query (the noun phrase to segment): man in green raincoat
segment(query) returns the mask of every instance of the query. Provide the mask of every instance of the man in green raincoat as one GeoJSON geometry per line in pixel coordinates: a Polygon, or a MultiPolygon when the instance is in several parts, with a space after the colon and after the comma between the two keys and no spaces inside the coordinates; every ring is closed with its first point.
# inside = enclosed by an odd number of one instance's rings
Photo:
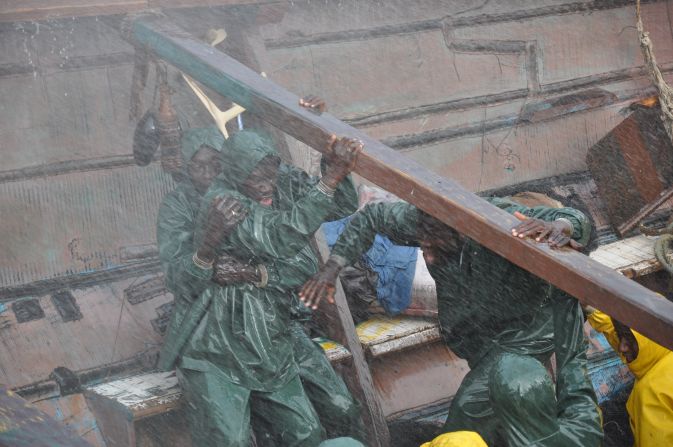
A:
{"type": "Polygon", "coordinates": [[[161,354],[160,367],[171,368],[177,360],[179,377],[189,408],[188,413],[194,444],[201,446],[244,446],[250,442],[250,416],[267,427],[274,442],[289,446],[313,446],[319,443],[322,435],[316,414],[303,389],[293,357],[288,298],[275,286],[286,279],[273,264],[273,259],[300,256],[306,240],[322,223],[332,208],[335,190],[342,179],[352,170],[355,158],[361,147],[349,139],[329,142],[333,149],[326,175],[289,209],[281,212],[260,205],[234,190],[221,190],[202,196],[212,181],[211,170],[219,168],[216,157],[205,158],[212,148],[202,146],[195,152],[182,147],[190,178],[164,199],[158,217],[158,241],[167,285],[176,297],[176,306],[161,354]],[[267,262],[254,265],[260,282],[230,285],[222,279],[230,269],[230,256],[220,263],[218,253],[238,253],[240,258],[267,262]],[[278,240],[285,242],[279,247],[268,242],[278,240]]]}
{"type": "MultiPolygon", "coordinates": [[[[335,281],[341,269],[354,261],[370,247],[376,233],[386,234],[395,244],[421,247],[429,270],[436,283],[439,321],[446,344],[457,355],[467,360],[471,370],[463,381],[454,399],[443,431],[474,431],[479,433],[489,446],[504,444],[508,446],[598,446],[602,438],[599,410],[586,370],[586,342],[582,331],[583,317],[578,301],[407,203],[379,203],[368,206],[353,218],[337,242],[328,261],[318,274],[304,286],[299,296],[306,304],[315,308],[322,298],[332,299],[335,281]],[[556,389],[544,365],[552,353],[556,354],[557,376],[556,389]]],[[[491,203],[526,220],[512,232],[518,237],[535,235],[539,241],[546,240],[555,247],[585,243],[589,236],[589,223],[581,212],[568,208],[524,207],[506,199],[491,198],[491,203]]]]}
{"type": "MultiPolygon", "coordinates": [[[[285,237],[273,240],[258,233],[267,243],[267,254],[257,254],[246,260],[231,260],[228,270],[229,278],[220,277],[220,282],[226,281],[230,284],[257,283],[263,279],[258,267],[262,267],[267,276],[280,278],[268,284],[282,294],[292,313],[290,330],[293,340],[294,356],[304,388],[330,438],[348,435],[363,439],[364,432],[358,403],[354,400],[343,381],[335,372],[321,347],[310,339],[301,324],[311,319],[311,310],[305,307],[297,298],[296,290],[317,271],[319,265],[316,254],[307,237],[302,248],[295,256],[282,258],[282,246],[288,243],[285,237]]],[[[221,182],[213,185],[207,196],[226,195],[228,190],[235,190],[251,201],[250,207],[261,206],[276,210],[289,210],[309,192],[319,182],[318,178],[307,175],[304,171],[281,162],[271,142],[260,134],[250,131],[240,131],[227,140],[225,160],[229,161],[226,165],[221,182]]],[[[335,190],[333,206],[324,220],[335,220],[349,215],[357,211],[357,194],[350,178],[346,178],[335,190]]],[[[258,442],[264,443],[269,430],[264,421],[254,421],[258,442]]],[[[240,253],[227,253],[239,257],[240,253]]],[[[327,163],[322,163],[323,173],[327,163]]]]}

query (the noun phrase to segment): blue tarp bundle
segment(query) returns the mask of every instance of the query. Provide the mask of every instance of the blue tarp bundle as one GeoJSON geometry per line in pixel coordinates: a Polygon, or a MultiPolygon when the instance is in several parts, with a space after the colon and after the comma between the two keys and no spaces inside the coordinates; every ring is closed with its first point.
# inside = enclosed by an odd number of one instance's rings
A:
{"type": "MultiPolygon", "coordinates": [[[[385,236],[377,235],[372,246],[363,257],[364,263],[378,274],[377,297],[379,302],[388,314],[393,315],[398,314],[410,306],[412,286],[415,270],[418,249],[414,247],[396,246],[385,236]]],[[[326,223],[322,226],[328,244],[331,249],[351,217],[348,217],[340,220],[326,223]]]]}

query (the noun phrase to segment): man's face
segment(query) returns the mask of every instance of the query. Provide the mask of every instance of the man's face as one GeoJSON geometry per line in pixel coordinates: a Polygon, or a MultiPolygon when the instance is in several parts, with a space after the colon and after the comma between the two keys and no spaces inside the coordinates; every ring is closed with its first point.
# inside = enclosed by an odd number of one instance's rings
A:
{"type": "Polygon", "coordinates": [[[246,179],[241,186],[241,192],[248,197],[256,201],[265,206],[271,206],[273,203],[273,196],[277,179],[280,160],[275,157],[266,157],[259,163],[246,179]]]}
{"type": "Polygon", "coordinates": [[[423,252],[424,259],[427,265],[440,265],[446,262],[451,254],[457,253],[459,249],[460,237],[456,231],[436,220],[426,216],[418,229],[419,246],[423,252]]]}
{"type": "Polygon", "coordinates": [[[619,341],[618,350],[623,356],[627,363],[630,363],[637,358],[639,351],[639,345],[632,331],[626,326],[613,320],[613,324],[615,328],[619,341]]]}
{"type": "Polygon", "coordinates": [[[193,156],[187,166],[188,174],[191,181],[199,193],[205,194],[214,179],[220,174],[221,170],[220,154],[213,148],[207,146],[203,146],[193,156]]]}

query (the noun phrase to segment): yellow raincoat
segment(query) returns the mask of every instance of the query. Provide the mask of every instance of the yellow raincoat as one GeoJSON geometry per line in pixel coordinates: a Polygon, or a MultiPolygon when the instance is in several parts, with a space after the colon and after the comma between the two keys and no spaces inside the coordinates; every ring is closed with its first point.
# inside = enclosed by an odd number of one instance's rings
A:
{"type": "MultiPolygon", "coordinates": [[[[637,358],[627,365],[636,379],[633,390],[626,405],[635,442],[635,447],[650,447],[673,446],[673,352],[648,339],[637,332],[633,331],[638,344],[639,350],[637,358]]],[[[588,318],[592,327],[605,335],[611,346],[618,352],[619,341],[611,320],[609,316],[599,311],[594,311],[588,318]]]]}
{"type": "Polygon", "coordinates": [[[421,447],[488,447],[479,434],[471,431],[458,431],[443,434],[428,442],[421,445],[421,447]]]}

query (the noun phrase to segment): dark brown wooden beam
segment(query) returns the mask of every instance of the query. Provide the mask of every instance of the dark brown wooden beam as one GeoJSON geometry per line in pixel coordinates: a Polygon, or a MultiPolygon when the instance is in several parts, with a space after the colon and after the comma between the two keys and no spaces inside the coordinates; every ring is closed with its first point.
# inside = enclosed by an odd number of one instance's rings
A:
{"type": "Polygon", "coordinates": [[[165,19],[154,17],[136,20],[131,27],[132,38],[150,51],[201,82],[301,141],[321,151],[330,134],[360,138],[365,144],[366,150],[359,158],[356,168],[357,173],[415,205],[518,265],[541,277],[586,303],[604,311],[656,341],[673,349],[673,304],[647,289],[583,255],[571,250],[550,250],[547,245],[512,237],[510,229],[518,222],[513,216],[491,205],[451,180],[440,176],[329,114],[317,115],[298,106],[298,97],[268,79],[262,77],[223,53],[214,50],[165,19]]]}

